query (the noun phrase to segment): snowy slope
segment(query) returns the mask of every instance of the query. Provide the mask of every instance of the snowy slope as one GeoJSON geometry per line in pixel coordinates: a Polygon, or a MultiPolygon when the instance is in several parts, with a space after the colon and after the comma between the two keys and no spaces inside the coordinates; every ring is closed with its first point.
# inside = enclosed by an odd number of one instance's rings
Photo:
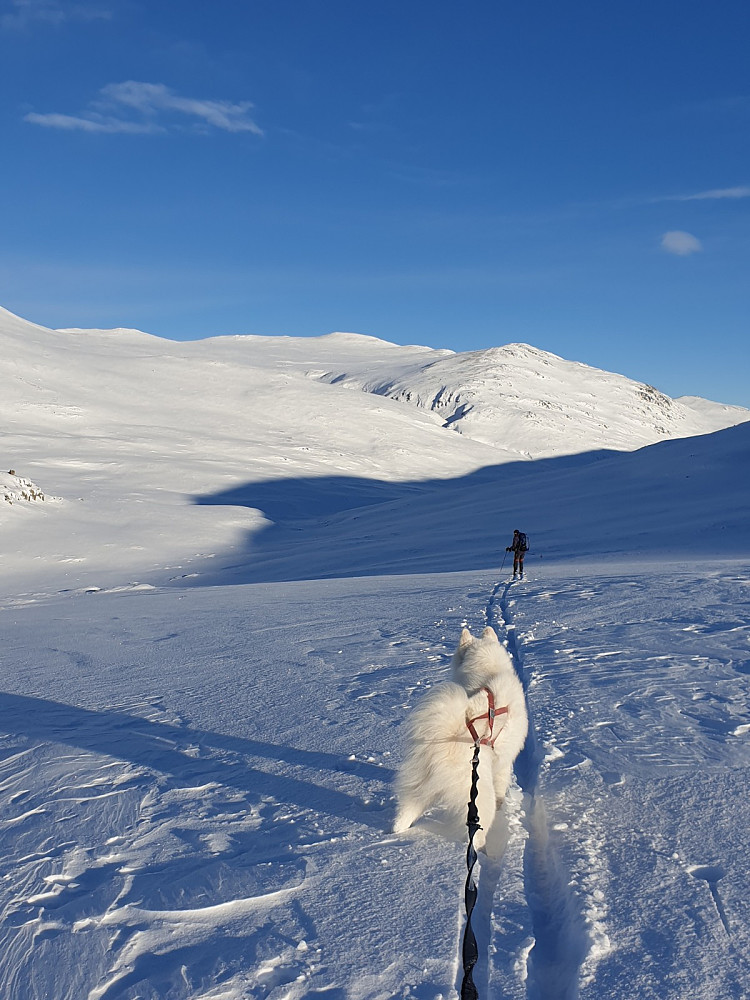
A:
{"type": "MultiPolygon", "coordinates": [[[[260,482],[288,474],[311,476],[347,472],[384,481],[463,474],[498,459],[496,451],[446,434],[431,414],[413,414],[393,401],[340,392],[306,378],[293,364],[281,365],[264,349],[248,352],[248,343],[223,345],[227,360],[217,359],[210,345],[173,343],[135,331],[50,331],[3,313],[0,317],[0,410],[6,466],[64,501],[54,509],[0,512],[12,534],[12,546],[3,553],[3,568],[15,588],[76,587],[119,582],[123,574],[171,576],[190,571],[191,560],[211,558],[266,522],[258,509],[196,506],[191,497],[248,481],[260,482]]],[[[281,347],[301,357],[317,348],[300,339],[281,347]]],[[[322,338],[321,352],[340,350],[341,338],[322,338]]]]}
{"type": "MultiPolygon", "coordinates": [[[[337,368],[377,371],[461,358],[339,333],[321,339],[241,338],[175,345],[135,331],[49,331],[2,313],[0,317],[0,404],[6,489],[28,480],[55,502],[0,502],[0,856],[0,996],[21,1000],[456,1000],[461,976],[465,835],[432,814],[404,836],[392,836],[394,774],[402,755],[402,722],[425,690],[444,678],[462,626],[493,626],[509,649],[527,692],[532,734],[516,766],[516,783],[481,859],[474,924],[481,954],[474,974],[481,1000],[744,1000],[750,981],[750,811],[746,794],[750,765],[750,423],[634,449],[638,421],[625,451],[602,448],[530,461],[444,428],[441,413],[319,380],[337,368]],[[529,532],[526,581],[512,585],[500,567],[514,526],[529,532]]],[[[713,421],[716,404],[689,403],[713,421]]],[[[619,413],[615,389],[600,401],[619,413]]]]}
{"type": "Polygon", "coordinates": [[[396,399],[439,414],[445,425],[474,439],[513,451],[520,457],[535,458],[569,454],[602,448],[631,450],[662,439],[702,434],[750,419],[750,411],[689,397],[674,401],[651,386],[590,367],[523,344],[511,344],[500,348],[447,355],[442,351],[416,360],[395,358],[381,361],[375,369],[370,365],[333,369],[318,377],[332,383],[396,399]]]}
{"type": "MultiPolygon", "coordinates": [[[[17,589],[107,586],[127,577],[156,582],[202,572],[209,562],[243,562],[250,537],[265,540],[272,525],[302,516],[326,521],[329,514],[433,492],[435,483],[461,479],[519,456],[559,451],[590,451],[600,446],[631,449],[667,430],[677,436],[745,416],[706,401],[687,408],[655,394],[655,403],[633,402],[647,390],[631,382],[523,347],[461,355],[419,347],[401,347],[354,334],[334,334],[316,339],[245,337],[176,344],[135,331],[45,330],[2,311],[0,315],[0,409],[8,467],[37,484],[41,492],[63,498],[54,509],[12,511],[13,546],[4,553],[3,566],[17,589]],[[386,396],[343,391],[331,373],[342,367],[378,381],[384,372],[409,371],[413,380],[453,378],[448,396],[460,396],[464,376],[484,393],[467,415],[448,426],[491,424],[490,445],[445,430],[447,411],[406,405],[386,396]],[[529,399],[534,386],[548,386],[534,405],[545,412],[544,424],[509,408],[500,385],[510,364],[529,399]],[[277,483],[304,483],[292,505],[279,501],[277,483]],[[654,425],[653,407],[675,418],[654,425]],[[488,365],[487,357],[506,358],[488,365]]],[[[498,485],[495,504],[485,505],[493,552],[507,528],[501,517],[533,507],[534,531],[556,529],[556,477],[544,473],[543,506],[517,469],[509,469],[499,482],[522,482],[513,498],[498,485]]],[[[374,563],[358,554],[365,570],[374,563]]]]}

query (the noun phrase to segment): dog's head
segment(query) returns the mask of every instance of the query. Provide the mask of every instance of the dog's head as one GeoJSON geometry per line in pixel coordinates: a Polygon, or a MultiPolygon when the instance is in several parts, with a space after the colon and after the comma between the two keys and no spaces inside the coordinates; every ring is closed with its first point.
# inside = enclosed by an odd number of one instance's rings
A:
{"type": "Polygon", "coordinates": [[[477,691],[494,676],[508,668],[512,669],[512,664],[505,647],[501,645],[494,630],[488,626],[483,631],[481,637],[475,638],[467,628],[463,628],[452,662],[452,672],[453,680],[460,684],[469,692],[477,691]]]}
{"type": "Polygon", "coordinates": [[[497,643],[499,641],[496,633],[492,627],[486,626],[483,631],[480,639],[476,639],[465,626],[462,630],[458,647],[458,651],[464,650],[467,646],[481,642],[493,642],[497,643]]]}

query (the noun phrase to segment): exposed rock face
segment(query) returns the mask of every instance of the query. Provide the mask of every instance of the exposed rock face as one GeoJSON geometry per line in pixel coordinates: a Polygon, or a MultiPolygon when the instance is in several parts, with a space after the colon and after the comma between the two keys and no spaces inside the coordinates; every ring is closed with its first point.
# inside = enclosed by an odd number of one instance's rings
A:
{"type": "Polygon", "coordinates": [[[0,473],[0,497],[8,503],[44,501],[48,499],[40,488],[30,480],[16,475],[14,470],[10,470],[6,473],[0,473]]]}

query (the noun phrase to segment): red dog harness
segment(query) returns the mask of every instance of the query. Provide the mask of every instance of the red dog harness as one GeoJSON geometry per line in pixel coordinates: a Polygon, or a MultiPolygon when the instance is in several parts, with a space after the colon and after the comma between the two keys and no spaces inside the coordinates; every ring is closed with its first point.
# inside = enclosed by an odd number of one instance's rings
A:
{"type": "Polygon", "coordinates": [[[494,717],[508,713],[508,706],[496,708],[494,701],[494,696],[491,690],[487,688],[483,688],[488,697],[488,711],[481,715],[466,720],[467,727],[471,735],[475,745],[486,745],[494,749],[494,745],[496,740],[500,734],[502,728],[493,736],[494,717]],[[473,723],[487,718],[489,730],[488,735],[480,738],[473,723]]]}

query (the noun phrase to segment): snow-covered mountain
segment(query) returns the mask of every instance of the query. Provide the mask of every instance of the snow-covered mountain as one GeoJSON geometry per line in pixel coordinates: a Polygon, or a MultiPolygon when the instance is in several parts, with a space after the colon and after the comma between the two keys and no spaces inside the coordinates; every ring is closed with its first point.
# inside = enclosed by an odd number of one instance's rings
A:
{"type": "Polygon", "coordinates": [[[674,400],[650,386],[521,344],[512,344],[501,347],[457,354],[439,351],[415,359],[394,357],[333,370],[317,375],[324,381],[392,398],[438,414],[444,425],[470,437],[528,458],[551,457],[601,448],[631,450],[662,439],[702,434],[750,419],[750,411],[691,397],[674,400]]]}
{"type": "Polygon", "coordinates": [[[503,458],[493,448],[446,433],[432,414],[411,411],[390,400],[341,391],[306,377],[303,369],[316,360],[393,349],[367,339],[335,336],[310,343],[301,338],[224,338],[196,343],[175,343],[135,331],[50,331],[4,312],[0,314],[0,424],[3,428],[4,467],[34,482],[46,494],[62,497],[64,504],[35,511],[0,511],[0,517],[13,517],[13,543],[1,563],[15,589],[25,579],[33,589],[65,582],[72,586],[113,583],[125,574],[177,576],[192,564],[228,552],[269,523],[262,509],[244,504],[209,506],[195,504],[194,497],[279,478],[351,474],[382,483],[459,476],[503,458]]]}
{"type": "MultiPolygon", "coordinates": [[[[28,424],[90,418],[138,423],[131,411],[146,412],[159,399],[166,417],[188,407],[197,426],[207,416],[243,421],[250,405],[258,422],[273,423],[281,434],[286,419],[294,436],[306,437],[286,399],[292,378],[295,398],[304,402],[304,420],[314,422],[317,405],[326,419],[324,398],[343,411],[357,404],[304,387],[301,377],[340,388],[351,388],[412,406],[415,429],[431,424],[457,431],[498,451],[496,459],[548,457],[601,449],[632,450],[660,440],[704,434],[750,419],[750,410],[693,397],[672,400],[653,387],[521,344],[461,353],[418,347],[403,347],[358,334],[336,333],[316,338],[272,337],[222,337],[187,343],[170,342],[135,330],[46,330],[0,309],[4,416],[28,424]]],[[[375,406],[384,425],[391,422],[398,410],[375,406]]],[[[360,449],[366,464],[371,453],[367,440],[360,449]]],[[[184,429],[184,413],[176,422],[184,429]]],[[[335,421],[326,425],[335,433],[335,421]]]]}

